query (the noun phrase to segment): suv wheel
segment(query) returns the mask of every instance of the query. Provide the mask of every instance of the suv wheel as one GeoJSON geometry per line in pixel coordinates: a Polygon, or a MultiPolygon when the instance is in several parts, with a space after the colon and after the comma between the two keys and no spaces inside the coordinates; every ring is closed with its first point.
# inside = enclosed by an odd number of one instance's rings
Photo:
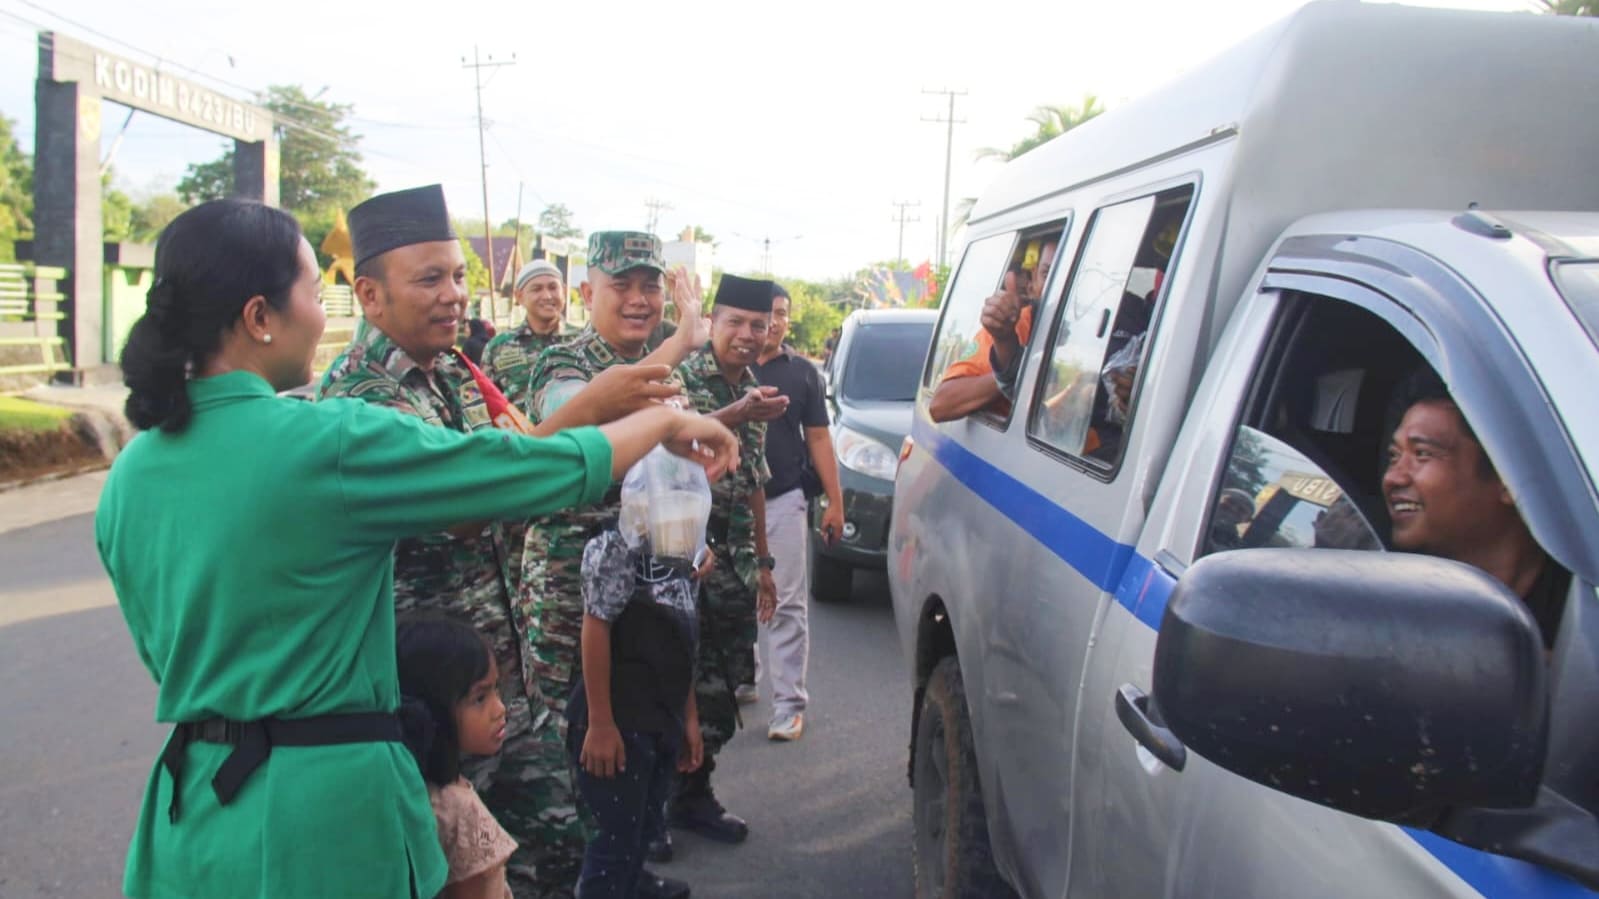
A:
{"type": "Polygon", "coordinates": [[[956,657],[945,657],[935,668],[925,689],[915,739],[915,770],[913,811],[915,896],[919,899],[963,899],[967,897],[999,897],[1016,895],[1000,877],[992,859],[963,684],[956,657]]]}
{"type": "Polygon", "coordinates": [[[853,568],[847,564],[824,556],[813,547],[811,554],[811,565],[810,576],[812,596],[821,603],[849,601],[852,593],[853,577],[853,568]]]}

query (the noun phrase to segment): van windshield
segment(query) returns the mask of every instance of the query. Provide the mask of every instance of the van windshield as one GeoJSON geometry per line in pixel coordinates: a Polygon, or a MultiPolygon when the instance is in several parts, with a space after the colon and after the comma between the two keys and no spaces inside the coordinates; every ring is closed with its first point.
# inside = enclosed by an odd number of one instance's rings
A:
{"type": "Polygon", "coordinates": [[[922,367],[932,335],[933,321],[866,324],[856,329],[851,339],[840,393],[841,397],[852,402],[912,402],[915,398],[922,367]]]}

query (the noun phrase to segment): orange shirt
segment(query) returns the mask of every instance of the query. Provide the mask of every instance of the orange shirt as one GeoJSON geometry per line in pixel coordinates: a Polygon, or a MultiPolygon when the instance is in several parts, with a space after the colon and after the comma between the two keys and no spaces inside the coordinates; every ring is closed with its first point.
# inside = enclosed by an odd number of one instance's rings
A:
{"type": "MultiPolygon", "coordinates": [[[[972,354],[951,364],[945,371],[940,380],[942,382],[955,378],[988,375],[993,373],[989,355],[994,342],[986,328],[980,328],[977,337],[977,347],[972,354]]],[[[1017,322],[1016,331],[1017,338],[1024,347],[1028,344],[1033,322],[1033,311],[1037,304],[1035,300],[1024,307],[1017,322]]]]}

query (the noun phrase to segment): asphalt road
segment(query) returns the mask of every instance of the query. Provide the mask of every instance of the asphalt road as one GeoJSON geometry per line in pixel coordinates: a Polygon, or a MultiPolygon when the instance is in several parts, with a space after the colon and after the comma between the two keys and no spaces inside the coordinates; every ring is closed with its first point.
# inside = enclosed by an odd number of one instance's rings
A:
{"type": "MultiPolygon", "coordinates": [[[[0,723],[0,897],[118,897],[122,864],[142,790],[165,733],[151,721],[155,689],[133,652],[93,545],[92,511],[103,475],[91,475],[0,494],[0,723]]],[[[789,745],[766,741],[767,688],[758,705],[745,708],[747,726],[724,751],[717,773],[718,794],[731,810],[749,819],[752,833],[746,844],[732,848],[679,832],[676,860],[657,870],[693,883],[695,897],[892,898],[911,895],[910,794],[904,778],[909,696],[883,577],[858,575],[851,604],[812,606],[811,711],[804,740],[789,745]]]]}

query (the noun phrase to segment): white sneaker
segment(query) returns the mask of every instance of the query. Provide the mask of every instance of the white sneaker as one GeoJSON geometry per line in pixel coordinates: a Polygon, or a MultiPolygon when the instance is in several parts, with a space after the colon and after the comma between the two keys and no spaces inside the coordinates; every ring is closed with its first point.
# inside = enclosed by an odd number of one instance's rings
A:
{"type": "Polygon", "coordinates": [[[737,687],[734,692],[736,702],[740,705],[748,705],[753,704],[759,701],[759,695],[757,687],[752,684],[742,684],[737,687]]]}
{"type": "Polygon", "coordinates": [[[804,713],[795,713],[772,722],[768,730],[768,736],[769,740],[786,741],[796,741],[802,736],[804,728],[804,713]]]}

